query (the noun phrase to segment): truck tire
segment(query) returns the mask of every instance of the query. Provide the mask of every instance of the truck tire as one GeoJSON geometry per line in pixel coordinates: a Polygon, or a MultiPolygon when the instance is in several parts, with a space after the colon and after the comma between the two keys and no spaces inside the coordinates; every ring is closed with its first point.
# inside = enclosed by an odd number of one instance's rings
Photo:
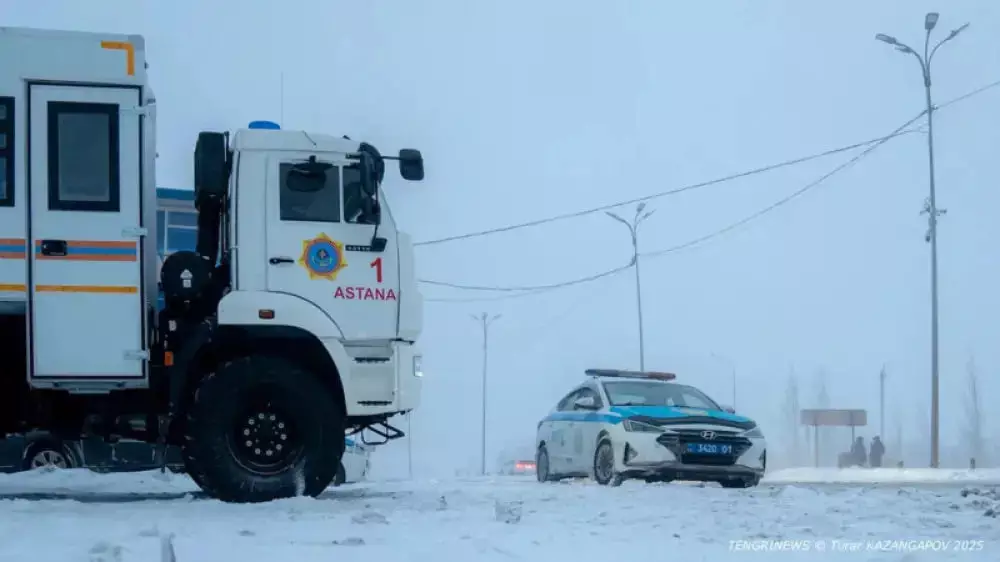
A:
{"type": "Polygon", "coordinates": [[[303,495],[316,496],[325,490],[335,478],[345,449],[345,415],[340,404],[314,375],[281,358],[268,356],[250,356],[228,362],[200,383],[188,412],[183,451],[185,462],[193,480],[208,494],[224,501],[241,503],[260,502],[303,495]]]}

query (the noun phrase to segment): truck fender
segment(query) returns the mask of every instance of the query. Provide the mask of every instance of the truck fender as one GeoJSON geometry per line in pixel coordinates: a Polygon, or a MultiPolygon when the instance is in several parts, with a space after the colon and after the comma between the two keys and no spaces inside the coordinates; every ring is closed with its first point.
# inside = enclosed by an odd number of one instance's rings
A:
{"type": "Polygon", "coordinates": [[[314,335],[326,344],[329,339],[343,339],[343,332],[335,321],[324,311],[311,302],[299,296],[286,293],[262,291],[233,291],[223,297],[218,306],[217,322],[220,326],[227,325],[261,326],[284,325],[299,328],[314,335]],[[273,311],[271,318],[261,318],[261,310],[273,311]]]}

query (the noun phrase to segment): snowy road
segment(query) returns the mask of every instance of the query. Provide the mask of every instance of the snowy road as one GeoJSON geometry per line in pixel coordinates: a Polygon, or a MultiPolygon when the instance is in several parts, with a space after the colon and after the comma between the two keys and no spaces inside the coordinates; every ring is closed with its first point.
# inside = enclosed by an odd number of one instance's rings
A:
{"type": "Polygon", "coordinates": [[[994,561],[1000,559],[1000,520],[982,515],[994,500],[962,495],[955,489],[787,485],[738,490],[680,484],[654,485],[630,482],[615,490],[581,482],[546,485],[519,478],[377,483],[339,488],[318,499],[299,498],[260,505],[229,505],[200,497],[185,476],[147,474],[101,475],[79,471],[0,475],[0,561],[160,561],[161,535],[172,534],[177,562],[324,561],[563,561],[641,559],[685,560],[781,560],[994,561]],[[874,541],[953,541],[965,539],[970,543],[879,543],[874,541]],[[804,541],[799,543],[771,544],[783,539],[804,541]],[[497,518],[497,505],[509,514],[497,518]],[[811,550],[775,552],[776,548],[811,550]]]}

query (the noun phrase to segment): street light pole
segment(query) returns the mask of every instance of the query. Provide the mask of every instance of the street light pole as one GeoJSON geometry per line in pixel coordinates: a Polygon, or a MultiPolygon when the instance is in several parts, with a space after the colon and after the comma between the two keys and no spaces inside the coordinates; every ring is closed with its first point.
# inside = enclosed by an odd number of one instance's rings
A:
{"type": "Polygon", "coordinates": [[[723,362],[727,363],[731,370],[732,398],[732,408],[736,409],[737,389],[737,379],[735,363],[727,357],[717,353],[713,352],[710,354],[715,358],[723,362]]]}
{"type": "Polygon", "coordinates": [[[883,34],[877,34],[876,39],[893,46],[900,52],[913,55],[920,64],[925,90],[926,109],[928,128],[929,196],[922,213],[928,214],[928,230],[926,238],[931,247],[931,401],[931,467],[936,469],[939,465],[939,349],[937,227],[938,216],[945,214],[946,210],[939,210],[936,201],[935,171],[933,135],[933,115],[934,107],[931,94],[931,63],[934,55],[943,44],[954,38],[968,27],[968,22],[952,32],[930,49],[931,34],[937,23],[939,14],[932,11],[925,16],[925,44],[922,56],[910,47],[900,42],[894,37],[883,34]]]}
{"type": "Polygon", "coordinates": [[[481,447],[481,475],[486,476],[486,470],[487,400],[488,347],[488,328],[493,322],[502,316],[498,315],[489,316],[485,311],[479,315],[473,315],[472,318],[479,323],[481,323],[483,335],[482,368],[482,381],[481,388],[482,392],[481,447]]]}
{"type": "Polygon", "coordinates": [[[629,230],[631,237],[633,251],[633,255],[631,264],[634,268],[636,289],[637,315],[639,343],[639,365],[640,371],[645,371],[644,362],[644,337],[641,292],[641,274],[639,260],[638,240],[637,233],[639,225],[653,214],[655,210],[643,213],[645,206],[645,202],[640,202],[637,206],[635,214],[631,222],[626,220],[614,213],[610,212],[605,212],[609,217],[625,225],[629,230]]]}

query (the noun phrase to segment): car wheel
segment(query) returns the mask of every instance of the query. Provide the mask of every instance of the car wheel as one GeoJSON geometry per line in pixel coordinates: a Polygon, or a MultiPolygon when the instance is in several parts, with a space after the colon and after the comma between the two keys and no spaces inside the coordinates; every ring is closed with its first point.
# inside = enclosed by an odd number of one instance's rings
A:
{"type": "Polygon", "coordinates": [[[544,445],[540,445],[536,453],[536,477],[539,482],[550,482],[554,480],[550,472],[549,456],[546,448],[544,445]]]}
{"type": "Polygon", "coordinates": [[[594,456],[593,471],[594,479],[598,484],[606,486],[620,486],[624,479],[621,475],[616,472],[615,467],[613,446],[610,440],[605,439],[599,443],[594,456]]]}
{"type": "Polygon", "coordinates": [[[56,468],[61,469],[76,468],[77,464],[73,455],[66,446],[56,439],[44,438],[32,442],[25,447],[22,458],[22,470],[29,470],[43,468],[56,468]]]}

